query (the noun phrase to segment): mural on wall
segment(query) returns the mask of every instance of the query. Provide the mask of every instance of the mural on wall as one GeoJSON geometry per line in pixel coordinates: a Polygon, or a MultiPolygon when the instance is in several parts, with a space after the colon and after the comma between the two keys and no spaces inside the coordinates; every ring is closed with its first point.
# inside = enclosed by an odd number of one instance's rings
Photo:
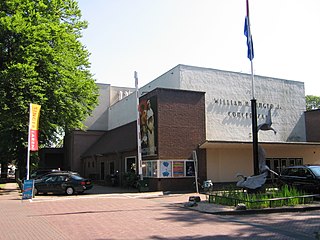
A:
{"type": "Polygon", "coordinates": [[[153,156],[157,155],[157,104],[156,97],[152,97],[150,98],[145,100],[141,100],[139,106],[140,120],[141,148],[142,156],[153,156]]]}

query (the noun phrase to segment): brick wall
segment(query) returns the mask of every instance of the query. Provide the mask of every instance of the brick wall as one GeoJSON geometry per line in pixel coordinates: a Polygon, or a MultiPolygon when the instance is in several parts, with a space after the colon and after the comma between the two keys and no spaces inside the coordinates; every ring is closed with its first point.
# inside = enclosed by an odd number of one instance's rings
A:
{"type": "MultiPolygon", "coordinates": [[[[193,159],[192,152],[196,149],[198,152],[199,175],[202,179],[206,179],[206,157],[205,150],[199,150],[198,146],[206,140],[205,119],[205,93],[201,92],[167,89],[163,89],[159,88],[146,95],[146,99],[156,96],[157,100],[157,137],[158,135],[157,142],[158,156],[154,159],[193,159]]],[[[193,190],[192,182],[194,182],[194,178],[186,177],[188,178],[171,178],[149,179],[150,189],[170,191],[185,190],[193,190]]]]}
{"type": "Polygon", "coordinates": [[[173,159],[178,158],[192,159],[192,151],[198,148],[198,144],[205,142],[205,100],[204,93],[200,92],[182,91],[163,89],[159,89],[157,98],[158,104],[158,139],[159,159],[173,159]]]}
{"type": "Polygon", "coordinates": [[[314,110],[305,112],[306,130],[306,136],[307,142],[320,142],[320,130],[319,126],[320,120],[320,109],[316,109],[318,110],[314,110]]]}

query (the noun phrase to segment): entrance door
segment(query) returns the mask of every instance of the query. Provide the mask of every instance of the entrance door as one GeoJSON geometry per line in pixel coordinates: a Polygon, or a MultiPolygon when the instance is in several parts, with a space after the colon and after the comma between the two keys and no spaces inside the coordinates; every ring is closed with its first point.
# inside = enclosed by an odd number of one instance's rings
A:
{"type": "Polygon", "coordinates": [[[105,167],[104,162],[101,162],[101,165],[100,172],[101,170],[100,175],[100,180],[104,180],[105,178],[105,167]]]}
{"type": "Polygon", "coordinates": [[[127,157],[126,160],[126,167],[125,171],[128,172],[135,172],[136,170],[136,158],[134,157],[127,157]]]}

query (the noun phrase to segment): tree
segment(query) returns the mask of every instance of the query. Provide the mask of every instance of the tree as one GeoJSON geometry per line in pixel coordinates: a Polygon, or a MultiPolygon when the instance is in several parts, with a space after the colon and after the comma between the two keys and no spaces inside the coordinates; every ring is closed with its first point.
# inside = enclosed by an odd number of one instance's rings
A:
{"type": "Polygon", "coordinates": [[[319,96],[307,95],[306,96],[306,106],[307,110],[320,109],[320,98],[319,96]]]}
{"type": "Polygon", "coordinates": [[[87,27],[87,22],[81,20],[81,14],[76,0],[6,0],[0,2],[0,131],[0,159],[10,161],[24,155],[28,139],[29,103],[35,103],[41,105],[39,129],[39,146],[46,146],[56,141],[58,133],[62,130],[67,131],[84,128],[83,121],[92,111],[97,103],[98,89],[90,72],[89,53],[79,40],[81,36],[81,31],[87,27]]]}

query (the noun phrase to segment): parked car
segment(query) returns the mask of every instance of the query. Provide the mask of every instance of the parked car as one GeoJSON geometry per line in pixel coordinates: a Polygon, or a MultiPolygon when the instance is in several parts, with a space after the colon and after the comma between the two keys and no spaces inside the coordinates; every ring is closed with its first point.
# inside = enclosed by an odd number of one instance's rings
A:
{"type": "Polygon", "coordinates": [[[70,171],[66,171],[58,169],[40,169],[42,170],[38,170],[34,172],[30,175],[30,179],[39,179],[47,175],[47,174],[56,173],[70,173],[75,175],[79,175],[79,173],[78,172],[70,171]]]}
{"type": "Polygon", "coordinates": [[[91,180],[82,177],[77,174],[73,174],[72,172],[58,172],[54,173],[51,173],[46,175],[39,179],[36,179],[34,183],[34,194],[36,195],[40,193],[44,193],[45,194],[49,192],[56,193],[64,193],[68,195],[71,195],[75,193],[82,193],[87,190],[91,189],[93,186],[91,180]]]}
{"type": "Polygon", "coordinates": [[[320,166],[318,165],[301,165],[299,166],[292,166],[284,168],[281,172],[279,178],[279,184],[282,185],[287,184],[285,185],[291,186],[303,191],[311,193],[320,193],[320,166]]]}
{"type": "Polygon", "coordinates": [[[58,169],[39,169],[37,170],[32,173],[31,172],[30,179],[38,179],[45,175],[50,173],[57,172],[60,170],[58,169]]]}

